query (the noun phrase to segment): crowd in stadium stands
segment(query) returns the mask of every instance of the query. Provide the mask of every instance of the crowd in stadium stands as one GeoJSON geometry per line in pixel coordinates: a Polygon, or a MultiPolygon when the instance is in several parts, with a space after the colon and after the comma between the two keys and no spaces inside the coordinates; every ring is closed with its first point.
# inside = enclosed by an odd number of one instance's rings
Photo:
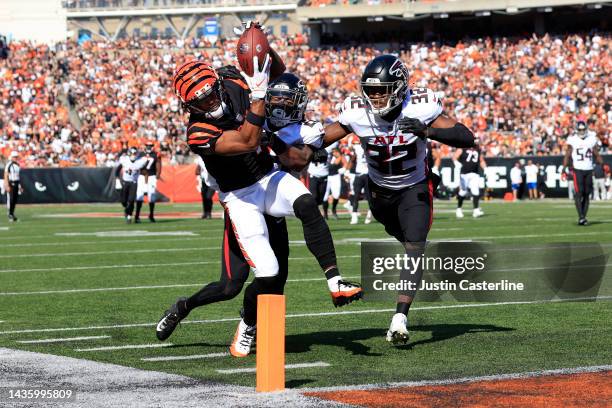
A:
{"type": "MultiPolygon", "coordinates": [[[[13,42],[9,59],[0,60],[0,155],[6,157],[13,150],[18,151],[24,166],[113,166],[119,153],[128,146],[142,146],[146,140],[154,140],[166,160],[181,164],[187,159],[188,149],[184,141],[185,119],[178,102],[171,90],[170,79],[177,64],[194,57],[204,59],[216,67],[235,63],[235,40],[210,44],[197,40],[147,40],[125,39],[114,42],[89,41],[80,46],[71,41],[53,47],[13,42]]],[[[570,35],[565,37],[536,36],[514,40],[490,38],[460,42],[452,46],[431,44],[407,44],[400,55],[411,71],[411,86],[426,86],[443,93],[446,111],[473,129],[488,156],[499,156],[561,154],[566,139],[578,119],[585,120],[601,140],[603,151],[608,151],[612,117],[610,76],[612,69],[611,38],[607,36],[570,35]]],[[[304,36],[288,39],[276,39],[272,42],[290,69],[306,80],[310,93],[309,114],[313,119],[329,122],[336,119],[340,103],[347,95],[359,92],[358,82],[363,68],[378,52],[372,48],[310,49],[304,36]]]]}
{"type": "MultiPolygon", "coordinates": [[[[232,6],[269,4],[271,0],[63,0],[63,6],[70,9],[77,8],[137,8],[154,7],[191,6],[214,5],[232,6]]],[[[279,3],[281,0],[276,0],[275,3],[279,3]]],[[[283,2],[291,2],[291,0],[286,0],[283,2]]]]}

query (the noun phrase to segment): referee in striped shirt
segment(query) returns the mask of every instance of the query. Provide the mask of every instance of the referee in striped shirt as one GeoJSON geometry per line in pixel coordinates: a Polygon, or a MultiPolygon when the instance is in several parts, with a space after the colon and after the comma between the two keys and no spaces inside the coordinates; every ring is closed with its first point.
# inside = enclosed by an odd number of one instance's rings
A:
{"type": "Polygon", "coordinates": [[[10,154],[10,159],[4,170],[4,184],[7,195],[7,200],[8,216],[9,222],[14,222],[18,220],[14,213],[18,198],[19,193],[24,191],[20,184],[20,168],[17,162],[18,153],[14,151],[10,154]]]}

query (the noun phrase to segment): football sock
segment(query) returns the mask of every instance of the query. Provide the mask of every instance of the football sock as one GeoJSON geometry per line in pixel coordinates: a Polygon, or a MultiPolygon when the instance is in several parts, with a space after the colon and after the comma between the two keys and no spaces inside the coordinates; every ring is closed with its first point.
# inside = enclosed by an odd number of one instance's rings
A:
{"type": "Polygon", "coordinates": [[[155,203],[153,202],[149,202],[149,213],[151,217],[154,215],[155,203]]]}
{"type": "Polygon", "coordinates": [[[333,199],[332,206],[332,213],[334,214],[336,213],[336,209],[339,201],[339,199],[333,199]]]}
{"type": "Polygon", "coordinates": [[[464,198],[463,196],[459,195],[457,196],[458,204],[458,208],[461,208],[463,204],[464,198]]]}
{"type": "Polygon", "coordinates": [[[574,200],[575,200],[575,204],[579,217],[579,218],[583,218],[583,212],[582,195],[578,193],[575,193],[574,200]]]}
{"type": "Polygon", "coordinates": [[[210,283],[205,286],[186,300],[185,307],[187,313],[197,307],[213,303],[232,299],[240,293],[244,283],[232,280],[228,280],[226,281],[219,281],[210,283]]]}
{"type": "Polygon", "coordinates": [[[143,201],[137,201],[136,204],[136,210],[135,217],[138,218],[140,217],[140,214],[143,203],[143,201]]]}
{"type": "Polygon", "coordinates": [[[474,209],[480,208],[479,207],[479,198],[481,197],[477,196],[474,196],[473,199],[473,205],[474,209]]]}
{"type": "Polygon", "coordinates": [[[396,313],[401,313],[407,316],[411,303],[399,302],[398,302],[396,306],[396,313]]]}
{"type": "Polygon", "coordinates": [[[582,217],[585,218],[586,218],[589,207],[590,202],[590,198],[589,195],[585,194],[583,197],[582,206],[582,217]]]}
{"type": "Polygon", "coordinates": [[[341,277],[339,271],[337,267],[333,267],[325,271],[325,275],[330,292],[334,292],[338,290],[338,283],[341,279],[341,277]]]}
{"type": "Polygon", "coordinates": [[[322,205],[324,213],[324,216],[327,217],[328,215],[328,211],[329,205],[328,201],[324,201],[322,205]]]}
{"type": "Polygon", "coordinates": [[[307,247],[317,260],[321,268],[324,270],[337,264],[335,250],[330,230],[320,212],[312,194],[304,194],[296,199],[293,205],[294,212],[296,216],[302,223],[304,236],[307,247]]]}

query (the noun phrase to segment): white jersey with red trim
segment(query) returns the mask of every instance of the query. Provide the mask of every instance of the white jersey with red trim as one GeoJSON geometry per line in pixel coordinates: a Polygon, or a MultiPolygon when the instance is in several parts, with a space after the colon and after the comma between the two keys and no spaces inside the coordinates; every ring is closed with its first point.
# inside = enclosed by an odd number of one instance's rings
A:
{"type": "Polygon", "coordinates": [[[568,145],[572,146],[572,163],[574,169],[587,171],[594,169],[593,151],[598,144],[599,140],[595,135],[590,134],[583,138],[577,135],[570,136],[567,140],[568,145]]]}
{"type": "Polygon", "coordinates": [[[388,122],[374,114],[365,100],[361,97],[351,96],[344,101],[338,122],[351,129],[359,137],[366,152],[369,174],[373,182],[382,187],[396,190],[411,186],[424,180],[427,176],[427,142],[411,133],[403,133],[398,129],[397,121],[404,118],[416,118],[429,126],[442,112],[442,102],[440,96],[428,88],[413,88],[403,103],[401,112],[397,119],[392,122],[388,122]]]}

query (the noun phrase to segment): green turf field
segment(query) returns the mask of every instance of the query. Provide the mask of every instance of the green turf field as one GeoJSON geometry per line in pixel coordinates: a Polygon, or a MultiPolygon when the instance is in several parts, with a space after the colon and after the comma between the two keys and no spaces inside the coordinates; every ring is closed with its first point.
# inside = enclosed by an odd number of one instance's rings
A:
{"type": "MultiPolygon", "coordinates": [[[[161,219],[155,224],[126,225],[121,218],[69,218],[45,216],[84,212],[119,212],[119,205],[18,206],[21,223],[0,222],[0,346],[82,358],[236,384],[254,385],[254,373],[223,374],[216,370],[255,366],[255,355],[239,360],[213,353],[225,353],[236,327],[241,298],[195,310],[167,341],[171,345],[160,349],[153,329],[163,310],[179,296],[193,293],[204,283],[218,279],[222,220],[161,219]],[[110,336],[96,339],[41,343],[19,343],[26,340],[110,336]],[[154,357],[209,355],[203,358],[161,361],[146,361],[154,357]],[[102,347],[120,347],[139,344],[142,348],[78,351],[102,347]],[[131,236],[128,231],[147,231],[149,236],[131,236]]],[[[383,338],[395,305],[363,301],[335,310],[316,262],[302,243],[301,225],[292,219],[288,225],[292,243],[287,298],[287,363],[325,363],[330,365],[287,371],[287,387],[315,387],[461,377],[608,364],[612,363],[612,352],[610,347],[612,304],[604,298],[612,293],[599,292],[604,299],[595,302],[571,302],[460,307],[455,303],[419,303],[411,313],[410,328],[413,334],[407,346],[393,348],[383,338]]],[[[577,227],[574,205],[565,199],[540,202],[510,203],[483,203],[484,217],[472,220],[470,210],[462,221],[454,218],[454,202],[437,202],[431,239],[477,239],[507,243],[580,242],[612,242],[612,203],[592,203],[587,227],[577,227]]],[[[381,224],[350,226],[346,215],[339,221],[330,221],[343,276],[359,280],[359,245],[355,239],[387,238],[381,224]]],[[[157,212],[199,211],[200,205],[160,205],[157,212]]],[[[608,263],[607,278],[612,270],[608,263]]]]}

